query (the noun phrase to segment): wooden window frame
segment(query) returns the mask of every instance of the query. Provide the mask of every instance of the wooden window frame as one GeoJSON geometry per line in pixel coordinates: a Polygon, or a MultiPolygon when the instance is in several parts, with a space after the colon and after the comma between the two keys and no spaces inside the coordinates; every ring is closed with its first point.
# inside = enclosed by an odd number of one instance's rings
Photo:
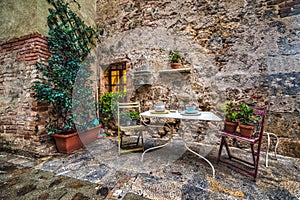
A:
{"type": "Polygon", "coordinates": [[[118,63],[115,63],[110,65],[107,70],[106,69],[104,73],[105,83],[105,88],[107,92],[114,92],[118,91],[122,92],[126,92],[126,84],[127,80],[126,76],[127,72],[126,62],[122,62],[118,63]],[[116,77],[117,81],[117,83],[112,83],[112,78],[115,77],[116,77]],[[117,72],[116,75],[113,75],[113,72],[117,72]],[[125,79],[124,77],[125,75],[125,79]],[[114,88],[115,86],[115,90],[114,88]]]}

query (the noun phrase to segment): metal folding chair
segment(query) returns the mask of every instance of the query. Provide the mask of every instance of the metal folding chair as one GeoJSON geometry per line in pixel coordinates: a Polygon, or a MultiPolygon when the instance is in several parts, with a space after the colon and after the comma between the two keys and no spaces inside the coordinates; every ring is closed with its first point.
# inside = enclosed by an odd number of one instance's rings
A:
{"type": "Polygon", "coordinates": [[[257,176],[258,171],[258,167],[260,154],[261,149],[262,139],[264,131],[264,125],[267,109],[266,107],[263,107],[259,108],[255,108],[254,110],[254,114],[260,116],[260,120],[257,124],[255,132],[252,137],[245,137],[241,135],[237,132],[233,133],[230,133],[223,131],[220,132],[221,136],[221,141],[218,156],[218,163],[221,162],[229,166],[244,172],[249,175],[253,177],[255,181],[257,176]],[[239,141],[247,143],[250,145],[253,162],[250,161],[236,156],[237,155],[233,155],[228,144],[228,139],[231,139],[229,138],[239,141]],[[221,158],[222,150],[222,149],[224,145],[226,149],[226,152],[230,161],[225,160],[221,158]]]}
{"type": "MultiPolygon", "coordinates": [[[[129,152],[140,151],[144,151],[144,144],[143,135],[144,125],[140,124],[136,124],[130,123],[131,119],[129,117],[129,123],[122,123],[122,116],[124,116],[124,114],[129,114],[126,116],[130,117],[130,112],[136,112],[140,113],[140,104],[139,102],[135,102],[123,103],[118,102],[117,107],[117,114],[118,136],[118,148],[119,154],[129,152]],[[125,132],[135,133],[132,135],[133,134],[126,135],[125,132]]],[[[139,122],[140,120],[140,116],[138,120],[139,122]]]]}

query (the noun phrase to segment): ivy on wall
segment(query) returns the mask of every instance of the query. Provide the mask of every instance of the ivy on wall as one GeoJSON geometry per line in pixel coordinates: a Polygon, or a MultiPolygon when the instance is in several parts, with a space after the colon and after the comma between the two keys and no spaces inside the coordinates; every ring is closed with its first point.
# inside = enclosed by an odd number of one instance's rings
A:
{"type": "MultiPolygon", "coordinates": [[[[64,2],[64,0],[47,0],[54,7],[49,9],[50,13],[48,17],[49,35],[48,42],[51,55],[48,60],[47,64],[38,63],[38,68],[46,79],[35,82],[33,88],[35,92],[35,98],[39,101],[46,101],[50,106],[51,110],[49,120],[45,125],[49,134],[58,133],[68,133],[73,132],[77,129],[85,129],[95,124],[95,117],[90,117],[91,111],[95,105],[90,103],[93,99],[92,93],[92,89],[89,78],[92,74],[89,66],[93,60],[88,56],[94,43],[95,30],[91,27],[86,25],[82,19],[74,12],[69,7],[69,3],[64,2]],[[72,112],[77,103],[77,106],[86,106],[80,110],[86,110],[87,112],[79,115],[72,112]],[[75,100],[72,99],[75,86],[75,80],[77,86],[76,91],[81,95],[75,100]],[[85,102],[79,100],[84,98],[85,102]],[[80,118],[85,120],[77,120],[80,118]]],[[[79,10],[80,4],[75,0],[72,1],[77,4],[79,10]]]]}

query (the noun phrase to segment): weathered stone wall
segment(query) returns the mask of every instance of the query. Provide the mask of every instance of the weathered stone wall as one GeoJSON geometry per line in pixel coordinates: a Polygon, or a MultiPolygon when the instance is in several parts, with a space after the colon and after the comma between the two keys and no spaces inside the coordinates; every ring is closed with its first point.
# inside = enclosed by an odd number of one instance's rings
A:
{"type": "Polygon", "coordinates": [[[165,101],[168,107],[179,107],[186,102],[194,102],[203,110],[212,110],[222,115],[221,108],[227,100],[245,101],[263,105],[267,104],[269,108],[266,131],[272,132],[280,136],[279,153],[286,155],[300,157],[299,92],[299,61],[300,57],[299,26],[299,1],[268,0],[254,1],[235,0],[230,1],[226,0],[194,1],[190,0],[135,1],[127,0],[109,1],[103,0],[98,2],[97,9],[97,27],[104,30],[99,39],[102,43],[99,48],[99,54],[100,62],[107,64],[115,57],[126,54],[131,61],[132,70],[128,73],[129,80],[133,81],[136,76],[135,71],[141,68],[149,70],[153,80],[151,84],[142,86],[135,86],[129,82],[129,90],[134,100],[139,99],[146,109],[158,101],[165,101]],[[190,72],[171,75],[160,70],[170,69],[167,56],[168,50],[178,49],[184,59],[183,66],[191,68],[190,72]]]}

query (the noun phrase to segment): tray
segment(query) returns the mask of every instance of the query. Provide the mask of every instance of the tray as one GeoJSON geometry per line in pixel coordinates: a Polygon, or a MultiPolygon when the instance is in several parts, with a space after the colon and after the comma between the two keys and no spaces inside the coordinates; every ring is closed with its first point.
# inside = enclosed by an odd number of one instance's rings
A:
{"type": "Polygon", "coordinates": [[[149,112],[152,114],[168,114],[169,112],[169,110],[162,111],[158,111],[152,110],[149,112]]]}

